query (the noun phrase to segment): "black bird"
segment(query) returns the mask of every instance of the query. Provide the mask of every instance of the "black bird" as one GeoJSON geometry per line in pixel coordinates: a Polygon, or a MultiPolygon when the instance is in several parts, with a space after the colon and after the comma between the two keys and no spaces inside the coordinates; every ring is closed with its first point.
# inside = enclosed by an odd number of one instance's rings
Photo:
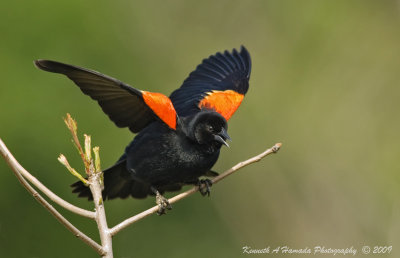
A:
{"type": "MultiPolygon", "coordinates": [[[[113,78],[91,70],[50,60],[38,60],[34,62],[37,67],[45,71],[64,74],[78,86],[82,92],[98,102],[102,109],[118,127],[127,127],[134,133],[138,133],[132,142],[126,147],[125,152],[116,164],[104,171],[104,186],[103,199],[125,198],[129,196],[136,198],[144,198],[148,195],[156,195],[159,206],[159,214],[163,214],[166,208],[170,209],[169,203],[161,194],[167,191],[176,191],[181,189],[184,184],[206,185],[200,192],[205,195],[210,193],[211,179],[200,180],[199,177],[218,175],[211,169],[218,159],[221,145],[229,146],[226,141],[230,139],[227,133],[227,121],[233,114],[242,102],[244,95],[248,90],[251,67],[251,60],[248,51],[242,46],[239,53],[235,48],[230,52],[217,53],[202,61],[183,83],[181,87],[174,91],[169,98],[162,94],[139,90],[113,78]]],[[[79,181],[72,185],[75,193],[79,193],[79,197],[85,197],[92,198],[90,190],[79,181]]]]}

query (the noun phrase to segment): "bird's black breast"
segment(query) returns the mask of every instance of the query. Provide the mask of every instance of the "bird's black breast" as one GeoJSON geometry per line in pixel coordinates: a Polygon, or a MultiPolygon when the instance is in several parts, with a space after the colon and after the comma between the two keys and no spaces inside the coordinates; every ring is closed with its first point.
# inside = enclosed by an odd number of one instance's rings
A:
{"type": "Polygon", "coordinates": [[[133,178],[141,180],[146,183],[155,186],[163,186],[175,184],[183,184],[192,182],[210,170],[217,160],[219,155],[220,146],[211,146],[201,145],[190,139],[180,130],[173,131],[160,122],[153,122],[136,136],[132,142],[126,149],[127,170],[132,173],[133,178]]]}

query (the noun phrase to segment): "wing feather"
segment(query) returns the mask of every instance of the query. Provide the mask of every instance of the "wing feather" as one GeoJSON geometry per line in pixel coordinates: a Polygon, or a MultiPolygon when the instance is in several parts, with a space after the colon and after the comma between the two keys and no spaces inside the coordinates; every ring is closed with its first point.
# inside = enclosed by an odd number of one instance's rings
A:
{"type": "Polygon", "coordinates": [[[66,75],[70,79],[80,88],[82,92],[98,102],[101,108],[118,127],[128,127],[132,132],[137,133],[145,127],[151,122],[157,119],[164,121],[171,128],[176,129],[176,113],[170,100],[164,94],[144,92],[134,88],[116,79],[98,72],[76,66],[65,64],[59,62],[47,60],[36,60],[35,64],[38,68],[49,72],[60,73],[66,75]],[[147,96],[155,96],[163,99],[163,102],[157,103],[157,106],[151,106],[143,99],[143,93],[147,96]],[[155,113],[154,109],[161,110],[164,104],[166,108],[165,112],[171,112],[168,114],[169,120],[167,123],[162,117],[155,113]],[[174,116],[175,121],[169,117],[174,116]]]}
{"type": "Polygon", "coordinates": [[[183,117],[192,115],[204,108],[212,109],[225,115],[225,119],[229,119],[232,114],[236,111],[248,89],[251,70],[251,59],[247,50],[242,46],[239,53],[235,48],[230,53],[229,51],[219,52],[202,61],[183,83],[181,87],[173,92],[170,97],[179,116],[183,117]]]}

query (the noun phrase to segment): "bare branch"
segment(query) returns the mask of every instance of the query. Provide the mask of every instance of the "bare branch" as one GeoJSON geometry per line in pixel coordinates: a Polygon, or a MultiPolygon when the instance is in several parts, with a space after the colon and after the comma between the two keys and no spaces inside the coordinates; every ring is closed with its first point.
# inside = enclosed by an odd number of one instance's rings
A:
{"type": "MultiPolygon", "coordinates": [[[[85,153],[79,142],[77,135],[77,126],[75,122],[68,113],[65,122],[69,128],[73,137],[73,141],[85,165],[85,169],[88,176],[88,180],[81,180],[89,186],[92,193],[95,207],[95,212],[82,209],[69,203],[62,199],[51,191],[38,180],[22,167],[9,151],[0,138],[0,152],[15,174],[21,183],[34,197],[43,206],[72,233],[91,247],[104,258],[113,258],[112,243],[112,237],[123,229],[136,222],[158,211],[159,207],[155,206],[143,212],[129,218],[110,229],[108,228],[102,195],[103,181],[103,174],[100,168],[99,147],[93,147],[94,157],[94,161],[91,155],[91,141],[90,136],[85,135],[85,153]],[[53,201],[68,210],[82,216],[94,219],[97,224],[101,241],[101,246],[89,237],[80,231],[65,218],[32,187],[29,182],[35,186],[53,201]]],[[[275,153],[280,149],[282,143],[278,143],[260,154],[245,161],[239,163],[212,180],[213,185],[231,174],[248,165],[258,161],[270,154],[275,153]]],[[[171,204],[189,196],[199,190],[199,186],[195,186],[187,191],[173,197],[168,200],[171,204]]],[[[65,157],[61,154],[59,161],[66,166],[69,171],[75,175],[78,174],[68,163],[65,157]]]]}
{"type": "Polygon", "coordinates": [[[113,258],[112,243],[112,237],[109,230],[107,223],[105,210],[102,195],[101,178],[103,172],[95,173],[95,171],[91,171],[91,175],[89,177],[89,186],[92,193],[94,203],[96,212],[96,221],[101,241],[102,247],[106,253],[102,257],[107,257],[113,258]]]}
{"type": "Polygon", "coordinates": [[[63,216],[50,204],[26,181],[20,173],[14,171],[16,176],[20,182],[27,190],[27,191],[31,193],[34,198],[50,212],[53,216],[71,232],[78,238],[94,249],[98,254],[103,255],[105,254],[103,247],[89,237],[78,229],[63,216]]]}
{"type": "MultiPolygon", "coordinates": [[[[246,166],[259,161],[263,158],[273,153],[276,153],[280,148],[282,144],[277,142],[274,146],[268,149],[262,153],[247,160],[239,163],[234,166],[230,169],[221,174],[213,179],[212,182],[214,184],[242,168],[246,166]]],[[[151,208],[129,218],[118,224],[110,229],[111,236],[115,235],[123,229],[136,222],[154,213],[156,213],[159,207],[155,206],[151,208]]],[[[199,190],[199,186],[196,186],[184,192],[173,197],[168,200],[170,204],[174,203],[184,198],[185,198],[199,190]]]]}
{"type": "Polygon", "coordinates": [[[95,160],[92,159],[91,138],[89,135],[84,134],[85,141],[84,142],[84,154],[82,149],[78,138],[77,131],[77,125],[76,123],[68,113],[65,122],[68,125],[76,145],[81,155],[82,161],[85,166],[85,170],[88,176],[88,185],[92,194],[93,198],[93,202],[95,207],[95,221],[96,221],[100,237],[103,252],[102,257],[107,258],[113,258],[112,241],[112,237],[109,230],[107,223],[105,209],[103,200],[102,195],[102,191],[104,186],[103,181],[103,173],[100,169],[99,147],[94,147],[93,149],[95,160]]]}
{"type": "Polygon", "coordinates": [[[16,175],[18,174],[22,175],[22,176],[36,187],[53,201],[62,207],[74,213],[87,218],[95,219],[95,213],[78,207],[64,200],[54,193],[41,183],[38,179],[33,176],[19,164],[17,160],[13,156],[4,143],[0,137],[0,152],[10,167],[16,175]]]}

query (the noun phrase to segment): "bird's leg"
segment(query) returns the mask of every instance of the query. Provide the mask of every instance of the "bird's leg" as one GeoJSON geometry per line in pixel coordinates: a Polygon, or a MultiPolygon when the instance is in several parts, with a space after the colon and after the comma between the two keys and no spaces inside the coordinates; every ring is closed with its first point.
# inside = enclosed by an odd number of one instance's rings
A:
{"type": "Polygon", "coordinates": [[[166,214],[165,210],[167,209],[170,210],[172,209],[172,207],[166,198],[160,194],[158,190],[152,186],[150,188],[152,192],[156,195],[156,204],[157,204],[159,208],[158,209],[157,214],[160,215],[166,214]]]}
{"type": "Polygon", "coordinates": [[[200,179],[202,180],[198,180],[197,184],[199,187],[199,192],[200,192],[202,196],[210,196],[210,188],[212,185],[212,181],[209,179],[200,179]]]}

